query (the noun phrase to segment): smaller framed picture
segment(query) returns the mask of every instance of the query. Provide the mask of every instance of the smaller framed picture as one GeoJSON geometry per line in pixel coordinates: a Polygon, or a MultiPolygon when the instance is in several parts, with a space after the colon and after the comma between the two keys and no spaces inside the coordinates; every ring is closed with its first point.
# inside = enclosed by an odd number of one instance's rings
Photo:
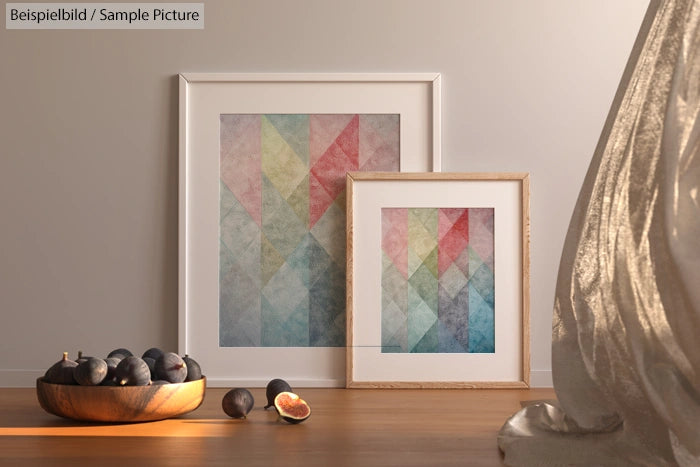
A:
{"type": "Polygon", "coordinates": [[[348,388],[484,388],[529,387],[529,176],[525,173],[418,173],[352,172],[347,174],[347,327],[346,384],[348,388]]]}

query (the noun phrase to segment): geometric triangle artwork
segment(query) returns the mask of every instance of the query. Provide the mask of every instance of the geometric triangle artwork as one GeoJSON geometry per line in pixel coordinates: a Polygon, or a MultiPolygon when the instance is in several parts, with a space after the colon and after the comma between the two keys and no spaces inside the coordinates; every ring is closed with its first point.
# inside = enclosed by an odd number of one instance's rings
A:
{"type": "Polygon", "coordinates": [[[494,208],[381,208],[382,288],[381,335],[383,353],[495,353],[494,208]]]}
{"type": "MultiPolygon", "coordinates": [[[[221,114],[220,119],[219,246],[219,347],[343,347],[345,343],[345,184],[347,171],[385,171],[398,172],[400,168],[399,114],[221,114]]],[[[437,271],[437,260],[421,259],[437,271]]],[[[430,321],[430,316],[420,316],[422,320],[430,321]]],[[[424,345],[429,344],[431,338],[424,338],[424,345]]],[[[419,330],[425,323],[413,326],[419,330]]]]}

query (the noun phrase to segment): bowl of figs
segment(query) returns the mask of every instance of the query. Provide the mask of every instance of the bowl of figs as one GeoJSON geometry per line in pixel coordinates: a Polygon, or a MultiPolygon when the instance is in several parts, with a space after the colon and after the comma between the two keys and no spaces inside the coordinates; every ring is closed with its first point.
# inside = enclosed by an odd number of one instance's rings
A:
{"type": "Polygon", "coordinates": [[[154,347],[146,350],[140,358],[125,348],[115,349],[104,358],[85,356],[80,352],[75,360],[70,359],[67,352],[36,381],[37,396],[40,406],[49,413],[65,418],[82,421],[120,423],[155,421],[175,417],[192,411],[200,406],[204,398],[206,387],[206,380],[198,363],[188,355],[183,356],[154,347]]]}

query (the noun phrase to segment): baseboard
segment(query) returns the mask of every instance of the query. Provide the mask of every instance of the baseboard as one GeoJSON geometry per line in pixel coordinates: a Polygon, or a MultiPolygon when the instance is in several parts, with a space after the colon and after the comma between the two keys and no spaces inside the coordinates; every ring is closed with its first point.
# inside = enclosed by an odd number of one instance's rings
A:
{"type": "Polygon", "coordinates": [[[21,388],[36,387],[36,379],[44,375],[45,370],[26,370],[28,369],[10,370],[0,370],[0,387],[10,387],[21,388]]]}
{"type": "Polygon", "coordinates": [[[530,375],[530,387],[535,388],[553,388],[552,370],[531,370],[530,375]]]}
{"type": "MultiPolygon", "coordinates": [[[[207,376],[207,387],[238,387],[253,388],[264,387],[268,384],[269,380],[257,379],[222,378],[211,377],[207,376]]],[[[292,388],[345,388],[346,384],[344,379],[340,380],[334,379],[299,379],[285,378],[292,388]]]]}

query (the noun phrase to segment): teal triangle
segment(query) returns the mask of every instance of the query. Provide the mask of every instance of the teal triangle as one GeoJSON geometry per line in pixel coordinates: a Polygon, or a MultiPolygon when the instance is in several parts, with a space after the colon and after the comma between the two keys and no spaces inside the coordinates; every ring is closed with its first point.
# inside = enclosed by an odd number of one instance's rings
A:
{"type": "Polygon", "coordinates": [[[438,352],[438,334],[437,321],[427,330],[423,336],[413,347],[410,351],[412,353],[434,353],[438,352]]]}
{"type": "Polygon", "coordinates": [[[407,328],[408,333],[407,338],[409,352],[412,352],[414,347],[423,339],[425,334],[434,326],[438,319],[436,312],[430,309],[426,303],[417,298],[417,294],[412,287],[409,287],[409,306],[407,314],[407,328]],[[410,305],[413,302],[415,306],[410,305]]]}
{"type": "Polygon", "coordinates": [[[492,271],[485,264],[481,264],[471,276],[469,280],[469,284],[491,308],[493,308],[495,299],[494,280],[494,276],[492,271]]]}
{"type": "Polygon", "coordinates": [[[274,310],[266,299],[262,296],[262,346],[269,347],[309,347],[308,326],[308,303],[301,303],[283,318],[274,310]]]}
{"type": "Polygon", "coordinates": [[[449,329],[442,323],[438,321],[438,342],[439,340],[438,352],[443,353],[466,353],[467,351],[455,338],[450,329],[449,329]]]}
{"type": "Polygon", "coordinates": [[[332,261],[328,261],[327,267],[309,289],[309,335],[310,345],[316,347],[341,347],[345,345],[345,336],[346,332],[345,325],[345,273],[332,261]]]}
{"type": "Polygon", "coordinates": [[[223,181],[220,180],[220,218],[222,218],[233,208],[234,204],[238,203],[237,199],[223,181]]]}
{"type": "Polygon", "coordinates": [[[482,296],[470,285],[469,292],[468,340],[468,352],[473,353],[495,353],[495,324],[494,309],[492,305],[483,300],[482,296]]]}

